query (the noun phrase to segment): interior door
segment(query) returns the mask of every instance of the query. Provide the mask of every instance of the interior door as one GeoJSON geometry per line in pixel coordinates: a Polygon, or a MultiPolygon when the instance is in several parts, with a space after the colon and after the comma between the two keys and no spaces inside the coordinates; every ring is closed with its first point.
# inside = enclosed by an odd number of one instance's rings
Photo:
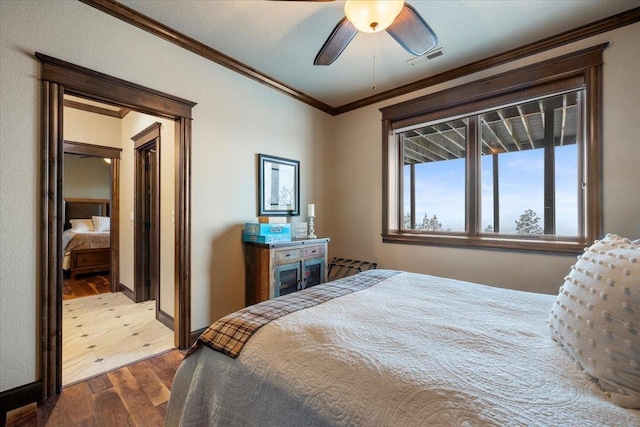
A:
{"type": "Polygon", "coordinates": [[[159,260],[160,256],[159,227],[159,194],[158,190],[159,180],[159,166],[157,150],[154,142],[154,147],[147,151],[146,196],[146,210],[145,215],[147,234],[147,240],[145,243],[145,249],[148,254],[148,268],[146,285],[148,288],[149,299],[155,300],[159,294],[160,275],[159,270],[160,265],[159,260]]]}
{"type": "MultiPolygon", "coordinates": [[[[135,224],[136,223],[136,302],[151,300],[157,300],[159,296],[160,274],[160,234],[159,211],[159,154],[157,148],[157,138],[136,149],[137,164],[136,173],[138,184],[136,188],[137,207],[135,224]]],[[[157,313],[159,304],[156,304],[157,313]]]]}

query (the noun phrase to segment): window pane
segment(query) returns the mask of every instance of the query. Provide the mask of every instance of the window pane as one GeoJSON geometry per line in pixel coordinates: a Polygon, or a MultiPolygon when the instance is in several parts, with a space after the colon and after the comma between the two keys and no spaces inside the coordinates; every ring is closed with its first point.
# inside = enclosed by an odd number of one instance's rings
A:
{"type": "Polygon", "coordinates": [[[401,136],[403,159],[403,229],[425,231],[465,231],[465,174],[467,127],[467,119],[455,119],[403,132],[401,136]]]}
{"type": "Polygon", "coordinates": [[[602,175],[601,74],[602,52],[589,49],[564,56],[562,60],[552,59],[537,64],[534,73],[529,66],[437,92],[381,109],[383,117],[383,207],[382,238],[385,243],[415,244],[578,253],[602,233],[602,175]],[[439,228],[439,231],[424,231],[420,228],[439,228]]]}
{"type": "Polygon", "coordinates": [[[566,145],[556,147],[556,176],[555,180],[556,184],[556,234],[564,236],[580,236],[578,221],[579,215],[579,195],[580,191],[578,169],[578,158],[577,143],[566,145]]]}
{"type": "Polygon", "coordinates": [[[578,185],[579,179],[577,146],[578,114],[578,91],[487,112],[481,115],[482,156],[481,167],[481,232],[512,234],[545,234],[571,236],[578,236],[578,185]]]}

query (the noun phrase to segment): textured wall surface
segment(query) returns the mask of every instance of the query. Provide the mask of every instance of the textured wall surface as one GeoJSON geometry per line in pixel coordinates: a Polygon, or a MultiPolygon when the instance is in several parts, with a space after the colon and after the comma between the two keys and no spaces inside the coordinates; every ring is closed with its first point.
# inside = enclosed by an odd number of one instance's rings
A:
{"type": "Polygon", "coordinates": [[[216,319],[244,305],[244,264],[240,234],[244,223],[256,220],[256,188],[257,154],[261,153],[301,160],[301,206],[311,201],[323,206],[324,143],[330,138],[330,116],[103,13],[78,1],[4,1],[0,2],[0,186],[2,193],[0,211],[0,392],[38,379],[38,317],[36,312],[38,293],[39,248],[37,235],[39,201],[40,151],[40,66],[33,53],[38,52],[198,103],[193,110],[192,185],[192,330],[203,328],[216,319]]]}

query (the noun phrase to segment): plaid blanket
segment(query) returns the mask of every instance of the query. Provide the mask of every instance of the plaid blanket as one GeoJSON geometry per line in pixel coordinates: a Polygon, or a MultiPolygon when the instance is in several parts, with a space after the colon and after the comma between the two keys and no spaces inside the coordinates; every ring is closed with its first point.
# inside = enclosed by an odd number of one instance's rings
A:
{"type": "Polygon", "coordinates": [[[184,357],[191,355],[201,344],[234,358],[238,356],[246,342],[258,329],[272,321],[288,314],[307,308],[315,306],[338,297],[368,288],[394,275],[399,274],[399,271],[381,270],[371,270],[331,282],[262,302],[245,308],[224,317],[214,323],[204,331],[184,357]]]}

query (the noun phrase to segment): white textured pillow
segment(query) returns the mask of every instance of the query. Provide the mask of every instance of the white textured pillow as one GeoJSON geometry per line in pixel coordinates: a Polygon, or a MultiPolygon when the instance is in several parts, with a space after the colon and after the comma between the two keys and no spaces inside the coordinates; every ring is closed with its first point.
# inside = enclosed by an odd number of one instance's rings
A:
{"type": "Polygon", "coordinates": [[[109,231],[110,229],[110,219],[109,217],[99,216],[92,216],[92,220],[95,231],[109,231]]]}
{"type": "Polygon", "coordinates": [[[627,408],[640,408],[640,245],[617,235],[609,234],[602,240],[597,241],[580,256],[567,277],[552,308],[548,321],[552,337],[561,344],[589,375],[597,379],[601,386],[617,405],[627,408]]]}
{"type": "Polygon", "coordinates": [[[94,227],[92,219],[71,219],[70,222],[73,231],[80,232],[94,231],[94,227]]]}

